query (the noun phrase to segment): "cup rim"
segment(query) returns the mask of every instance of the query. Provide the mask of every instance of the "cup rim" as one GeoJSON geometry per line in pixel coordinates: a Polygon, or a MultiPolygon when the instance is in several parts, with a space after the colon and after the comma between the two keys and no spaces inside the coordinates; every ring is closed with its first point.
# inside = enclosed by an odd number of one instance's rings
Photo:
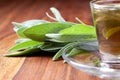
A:
{"type": "Polygon", "coordinates": [[[89,2],[93,4],[102,5],[107,4],[114,3],[120,4],[120,1],[120,0],[93,0],[89,2]],[[118,2],[119,2],[119,3],[118,3],[118,2]]]}
{"type": "Polygon", "coordinates": [[[112,7],[116,8],[114,7],[119,8],[120,8],[120,1],[120,0],[92,0],[91,2],[90,0],[90,5],[95,7],[98,8],[114,8],[112,7]],[[112,5],[114,4],[119,4],[119,5],[112,5]],[[110,4],[111,5],[106,5],[106,4],[110,4]],[[119,3],[118,3],[118,2],[119,2],[119,3]]]}

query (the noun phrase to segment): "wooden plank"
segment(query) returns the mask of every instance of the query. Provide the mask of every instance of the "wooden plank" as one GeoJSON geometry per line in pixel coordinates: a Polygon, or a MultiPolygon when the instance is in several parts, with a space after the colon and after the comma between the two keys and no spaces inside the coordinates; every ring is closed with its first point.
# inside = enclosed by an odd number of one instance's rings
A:
{"type": "Polygon", "coordinates": [[[17,12],[12,11],[14,10],[16,5],[18,4],[14,2],[13,3],[12,5],[11,2],[7,1],[8,2],[4,1],[1,0],[0,3],[0,35],[1,33],[0,38],[0,80],[12,80],[12,79],[16,74],[24,62],[25,58],[23,57],[15,57],[17,58],[13,57],[15,58],[11,57],[6,57],[2,56],[6,53],[7,53],[8,48],[12,47],[14,44],[14,40],[18,38],[16,35],[11,35],[13,34],[13,30],[11,25],[11,21],[13,21],[14,17],[16,13],[17,12]]]}
{"type": "Polygon", "coordinates": [[[13,41],[11,41],[11,37],[13,39],[17,39],[15,38],[16,36],[15,35],[11,35],[11,36],[6,38],[2,40],[0,40],[0,80],[12,80],[12,79],[18,71],[23,63],[25,58],[23,57],[15,57],[17,58],[9,57],[4,57],[3,55],[8,52],[6,51],[12,44],[13,46],[13,41]]]}

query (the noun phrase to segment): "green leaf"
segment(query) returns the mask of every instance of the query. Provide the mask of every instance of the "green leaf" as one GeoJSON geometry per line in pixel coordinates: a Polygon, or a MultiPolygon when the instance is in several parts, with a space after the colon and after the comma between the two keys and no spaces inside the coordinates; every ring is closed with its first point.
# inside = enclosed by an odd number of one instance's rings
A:
{"type": "Polygon", "coordinates": [[[59,44],[61,43],[52,42],[45,42],[44,44],[40,46],[41,50],[45,51],[54,52],[58,51],[60,49],[67,44],[63,43],[59,44]]]}
{"type": "Polygon", "coordinates": [[[47,23],[34,26],[31,27],[27,29],[23,32],[25,36],[26,36],[31,39],[38,41],[45,41],[46,39],[46,38],[45,34],[52,33],[57,33],[61,30],[72,26],[73,24],[68,23],[70,24],[66,23],[62,23],[55,22],[51,23],[47,23]]]}
{"type": "Polygon", "coordinates": [[[47,39],[50,41],[59,42],[63,43],[64,42],[72,42],[79,41],[83,41],[96,40],[96,36],[95,38],[94,36],[89,34],[89,35],[87,34],[85,35],[86,34],[82,35],[75,34],[77,35],[73,34],[74,35],[70,34],[46,34],[47,37],[51,39],[47,39]]]}
{"type": "Polygon", "coordinates": [[[33,26],[45,23],[48,23],[48,21],[42,20],[29,20],[21,23],[13,22],[12,23],[14,26],[14,30],[18,35],[22,37],[26,37],[23,33],[25,29],[26,29],[33,26]]]}
{"type": "MultiPolygon", "coordinates": [[[[62,56],[63,50],[70,46],[76,45],[75,44],[77,43],[70,43],[68,44],[63,47],[53,56],[52,60],[55,60],[53,61],[57,60],[62,56]]],[[[69,47],[69,50],[72,50],[72,46],[70,49],[69,47]]]]}
{"type": "Polygon", "coordinates": [[[89,25],[81,24],[78,24],[74,25],[72,27],[68,28],[65,29],[60,31],[59,33],[62,34],[75,35],[93,35],[91,36],[96,37],[96,32],[95,27],[89,25]]]}
{"type": "Polygon", "coordinates": [[[16,51],[24,49],[29,48],[31,47],[31,48],[35,46],[43,44],[43,42],[39,42],[31,40],[27,41],[20,43],[9,49],[10,52],[13,51],[11,52],[16,51]]]}
{"type": "Polygon", "coordinates": [[[74,48],[67,54],[65,55],[68,57],[69,57],[82,53],[80,52],[85,52],[85,50],[74,48]]]}
{"type": "Polygon", "coordinates": [[[22,56],[27,56],[37,53],[41,51],[40,48],[36,47],[32,47],[34,48],[30,48],[23,51],[14,52],[7,54],[6,54],[3,56],[10,57],[16,57],[19,56],[17,57],[22,56]]]}

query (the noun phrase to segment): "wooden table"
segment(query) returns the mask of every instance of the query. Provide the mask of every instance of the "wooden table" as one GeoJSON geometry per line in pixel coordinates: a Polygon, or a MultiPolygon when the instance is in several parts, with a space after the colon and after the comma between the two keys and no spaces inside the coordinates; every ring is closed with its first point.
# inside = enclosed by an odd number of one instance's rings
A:
{"type": "Polygon", "coordinates": [[[49,9],[51,7],[55,7],[59,9],[63,17],[68,21],[77,22],[74,17],[78,17],[84,22],[92,25],[92,20],[89,3],[90,0],[47,0],[0,0],[0,43],[0,80],[102,80],[94,76],[91,76],[72,67],[68,64],[64,64],[63,61],[63,60],[56,61],[52,61],[52,55],[44,56],[23,57],[3,57],[4,54],[7,53],[7,49],[15,45],[14,41],[18,38],[14,31],[13,30],[13,26],[11,23],[12,21],[21,22],[32,19],[44,19],[52,21],[45,15],[45,12],[50,12],[49,9]]]}

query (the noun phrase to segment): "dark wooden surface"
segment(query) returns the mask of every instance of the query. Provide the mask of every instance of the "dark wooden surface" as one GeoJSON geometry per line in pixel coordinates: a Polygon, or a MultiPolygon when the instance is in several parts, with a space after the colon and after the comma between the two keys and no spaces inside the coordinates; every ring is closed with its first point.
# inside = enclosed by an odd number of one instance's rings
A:
{"type": "Polygon", "coordinates": [[[4,67],[4,71],[3,68],[0,68],[3,72],[0,73],[1,80],[12,80],[10,79],[17,80],[102,80],[97,77],[89,75],[76,69],[72,67],[68,64],[63,64],[63,60],[57,61],[52,61],[52,55],[45,56],[29,57],[14,58],[14,60],[11,60],[11,58],[8,58],[1,56],[6,53],[6,50],[15,44],[14,41],[15,40],[18,38],[14,32],[13,29],[11,22],[15,21],[17,22],[21,22],[32,19],[44,19],[52,21],[45,15],[45,12],[50,12],[49,9],[51,7],[55,7],[59,9],[63,17],[68,21],[77,22],[75,19],[75,17],[79,17],[82,21],[88,24],[92,25],[92,21],[89,3],[90,0],[0,0],[0,39],[0,62],[0,66],[2,66],[6,64],[7,62],[7,66],[4,67]],[[7,68],[11,65],[9,64],[10,62],[12,66],[10,68],[7,68]],[[12,65],[13,62],[18,62],[13,64],[12,65]],[[2,73],[6,72],[7,73],[3,74],[2,73]],[[11,72],[14,70],[14,73],[11,72]],[[16,67],[16,65],[18,66],[20,67],[16,67]],[[3,60],[1,60],[1,59],[5,59],[3,60]]]}

